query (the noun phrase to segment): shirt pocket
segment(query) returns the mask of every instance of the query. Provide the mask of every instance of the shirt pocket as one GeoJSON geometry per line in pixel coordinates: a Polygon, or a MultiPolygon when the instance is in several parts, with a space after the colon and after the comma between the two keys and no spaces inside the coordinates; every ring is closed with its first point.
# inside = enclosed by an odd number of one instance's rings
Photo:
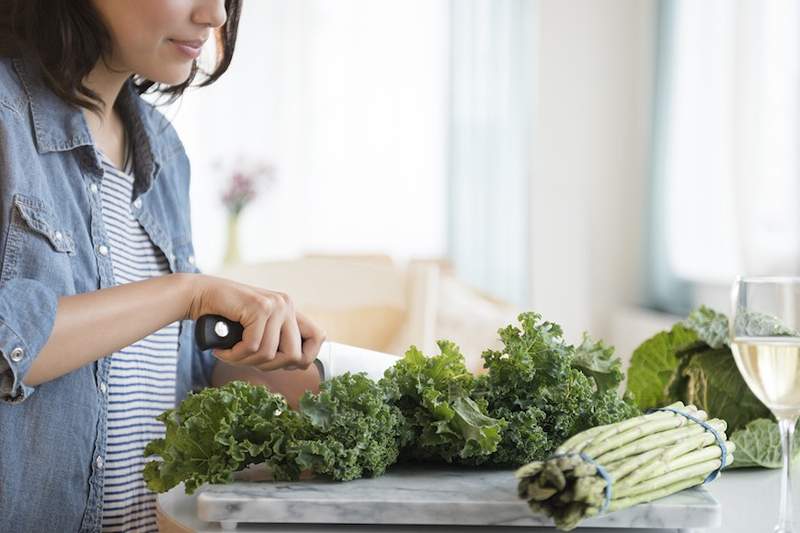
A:
{"type": "Polygon", "coordinates": [[[13,196],[10,221],[0,274],[0,280],[19,278],[35,279],[49,284],[54,288],[64,288],[75,285],[72,276],[72,258],[76,252],[76,247],[72,232],[57,218],[53,208],[39,198],[18,193],[13,196]]]}

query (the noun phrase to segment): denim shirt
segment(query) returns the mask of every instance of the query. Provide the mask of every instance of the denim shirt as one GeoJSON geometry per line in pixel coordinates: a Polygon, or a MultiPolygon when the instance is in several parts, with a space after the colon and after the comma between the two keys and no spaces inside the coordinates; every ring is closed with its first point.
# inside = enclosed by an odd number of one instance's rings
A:
{"type": "MultiPolygon", "coordinates": [[[[104,458],[106,446],[108,397],[105,393],[111,358],[105,357],[51,381],[32,387],[22,381],[53,330],[58,298],[115,286],[110,256],[99,252],[108,239],[102,216],[99,189],[103,171],[82,111],[64,101],[43,84],[41,74],[27,57],[0,57],[0,531],[19,532],[70,531],[99,531],[101,526],[104,458]]],[[[167,258],[170,272],[199,272],[194,263],[189,206],[190,167],[183,146],[166,118],[138,95],[129,79],[117,99],[134,149],[136,182],[132,202],[134,216],[167,258]]],[[[176,399],[179,403],[189,391],[208,387],[216,359],[208,351],[200,352],[193,340],[193,321],[180,322],[176,399]]],[[[88,331],[84,335],[103,335],[103,331],[88,331]]]]}

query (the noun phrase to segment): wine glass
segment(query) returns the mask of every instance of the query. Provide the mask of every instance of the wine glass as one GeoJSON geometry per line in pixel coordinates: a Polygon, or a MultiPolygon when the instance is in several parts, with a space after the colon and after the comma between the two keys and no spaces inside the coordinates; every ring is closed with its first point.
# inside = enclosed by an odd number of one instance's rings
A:
{"type": "Polygon", "coordinates": [[[783,463],[779,523],[773,530],[777,533],[793,533],[793,528],[790,469],[792,441],[796,422],[800,413],[800,325],[800,277],[740,277],[733,283],[732,296],[732,314],[729,327],[732,350],[739,370],[752,392],[772,411],[779,424],[782,445],[783,463]]]}

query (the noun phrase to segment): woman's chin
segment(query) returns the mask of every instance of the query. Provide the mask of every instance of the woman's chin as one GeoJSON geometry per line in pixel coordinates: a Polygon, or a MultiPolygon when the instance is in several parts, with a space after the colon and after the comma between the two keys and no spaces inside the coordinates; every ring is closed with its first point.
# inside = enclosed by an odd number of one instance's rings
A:
{"type": "Polygon", "coordinates": [[[142,73],[142,76],[157,83],[172,86],[179,85],[185,82],[191,73],[191,62],[186,66],[181,66],[180,68],[162,69],[149,75],[142,73]]]}

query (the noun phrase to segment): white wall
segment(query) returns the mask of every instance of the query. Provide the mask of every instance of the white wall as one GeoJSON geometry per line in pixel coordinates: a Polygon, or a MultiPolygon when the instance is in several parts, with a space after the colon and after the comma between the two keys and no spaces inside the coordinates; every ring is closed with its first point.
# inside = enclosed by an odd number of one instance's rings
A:
{"type": "Polygon", "coordinates": [[[598,2],[587,0],[540,0],[538,21],[537,116],[534,142],[531,200],[532,267],[531,272],[531,306],[547,319],[561,323],[569,340],[575,341],[583,330],[612,342],[612,317],[622,306],[638,301],[641,269],[642,220],[649,149],[649,110],[652,88],[655,29],[655,2],[651,0],[618,0],[598,2]]]}
{"type": "Polygon", "coordinates": [[[245,2],[234,60],[228,72],[213,86],[187,93],[179,109],[169,110],[193,164],[192,219],[198,265],[206,271],[218,267],[224,250],[225,216],[218,200],[221,176],[213,171],[211,163],[219,156],[261,158],[277,165],[278,185],[245,210],[241,223],[242,260],[249,261],[289,258],[307,252],[387,252],[402,260],[411,256],[441,256],[445,249],[445,151],[448,3],[443,0],[261,0],[245,2]]]}
{"type": "MultiPolygon", "coordinates": [[[[386,251],[400,257],[441,255],[445,249],[445,150],[448,2],[423,0],[261,0],[245,3],[237,54],[230,71],[215,85],[187,95],[174,118],[193,164],[193,221],[198,262],[205,271],[217,267],[223,251],[224,215],[218,203],[218,180],[209,165],[219,154],[261,155],[279,166],[279,185],[246,211],[243,222],[244,261],[289,257],[307,251],[386,251]]],[[[616,311],[639,300],[642,222],[649,149],[649,111],[653,76],[655,0],[538,0],[536,87],[535,133],[531,150],[531,299],[529,307],[562,324],[570,340],[576,340],[583,329],[614,343],[612,321],[616,311]]]]}

